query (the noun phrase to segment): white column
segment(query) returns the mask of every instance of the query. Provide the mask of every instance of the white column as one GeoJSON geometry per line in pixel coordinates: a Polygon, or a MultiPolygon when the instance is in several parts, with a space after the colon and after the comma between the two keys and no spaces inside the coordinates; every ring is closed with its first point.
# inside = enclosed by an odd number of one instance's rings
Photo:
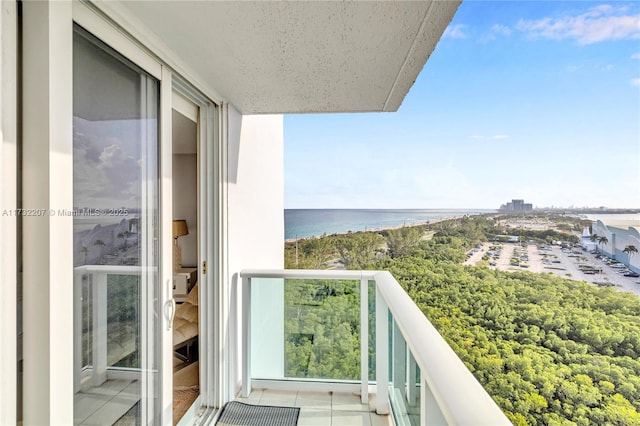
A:
{"type": "Polygon", "coordinates": [[[0,137],[0,196],[0,341],[2,345],[0,352],[0,424],[16,424],[17,383],[16,365],[19,360],[16,348],[19,337],[16,332],[18,329],[17,320],[17,222],[15,214],[10,214],[17,206],[17,100],[16,64],[17,60],[17,41],[16,2],[2,2],[0,12],[0,137]]]}
{"type": "Polygon", "coordinates": [[[22,2],[23,39],[23,205],[25,209],[44,209],[48,214],[41,216],[25,216],[23,221],[24,369],[24,424],[73,424],[73,217],[57,215],[58,210],[71,210],[73,206],[72,116],[73,112],[72,88],[72,4],[67,1],[45,2],[22,2]]]}

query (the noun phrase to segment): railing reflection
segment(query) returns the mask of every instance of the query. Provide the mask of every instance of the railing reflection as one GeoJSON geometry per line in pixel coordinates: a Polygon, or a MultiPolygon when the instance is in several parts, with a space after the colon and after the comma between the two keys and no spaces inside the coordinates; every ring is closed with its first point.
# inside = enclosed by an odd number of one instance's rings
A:
{"type": "Polygon", "coordinates": [[[140,370],[141,290],[144,274],[156,272],[150,268],[143,268],[139,266],[86,265],[74,268],[74,391],[78,392],[84,387],[98,387],[107,380],[107,373],[110,368],[118,368],[131,371],[140,370]]]}

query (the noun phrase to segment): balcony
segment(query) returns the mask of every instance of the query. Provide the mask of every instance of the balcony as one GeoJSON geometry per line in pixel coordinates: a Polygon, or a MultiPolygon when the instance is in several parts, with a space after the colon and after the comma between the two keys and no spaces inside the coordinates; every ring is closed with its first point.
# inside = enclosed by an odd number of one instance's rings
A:
{"type": "Polygon", "coordinates": [[[509,425],[509,421],[492,399],[389,272],[369,271],[248,270],[241,272],[243,290],[242,309],[244,327],[243,331],[242,390],[240,399],[257,402],[274,392],[280,392],[292,401],[305,397],[306,392],[323,392],[334,397],[346,394],[359,395],[359,408],[365,411],[368,403],[378,415],[391,414],[397,425],[467,424],[482,425],[509,425]]]}

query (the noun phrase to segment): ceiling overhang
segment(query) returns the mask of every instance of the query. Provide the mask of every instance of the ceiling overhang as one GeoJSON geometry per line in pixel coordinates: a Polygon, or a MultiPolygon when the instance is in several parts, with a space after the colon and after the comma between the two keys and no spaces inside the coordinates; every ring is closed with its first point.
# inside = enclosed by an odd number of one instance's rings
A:
{"type": "Polygon", "coordinates": [[[167,46],[174,55],[244,114],[394,111],[398,109],[456,11],[460,1],[289,2],[195,1],[122,1],[124,8],[167,46]]]}

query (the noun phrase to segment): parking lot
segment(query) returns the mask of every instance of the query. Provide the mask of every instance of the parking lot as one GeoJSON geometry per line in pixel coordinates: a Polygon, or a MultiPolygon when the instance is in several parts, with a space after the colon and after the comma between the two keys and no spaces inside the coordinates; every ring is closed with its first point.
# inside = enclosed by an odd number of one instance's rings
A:
{"type": "Polygon", "coordinates": [[[465,264],[474,265],[482,260],[483,256],[489,254],[490,268],[508,271],[528,270],[532,272],[543,273],[550,272],[561,277],[586,281],[595,285],[604,286],[610,286],[621,291],[628,291],[640,295],[640,278],[632,277],[627,277],[620,273],[621,269],[617,269],[596,258],[595,255],[578,249],[570,250],[562,249],[558,246],[547,246],[543,249],[539,249],[535,244],[529,244],[524,247],[517,243],[485,243],[476,249],[466,261],[465,264]],[[580,266],[589,268],[597,273],[585,273],[580,266]]]}

